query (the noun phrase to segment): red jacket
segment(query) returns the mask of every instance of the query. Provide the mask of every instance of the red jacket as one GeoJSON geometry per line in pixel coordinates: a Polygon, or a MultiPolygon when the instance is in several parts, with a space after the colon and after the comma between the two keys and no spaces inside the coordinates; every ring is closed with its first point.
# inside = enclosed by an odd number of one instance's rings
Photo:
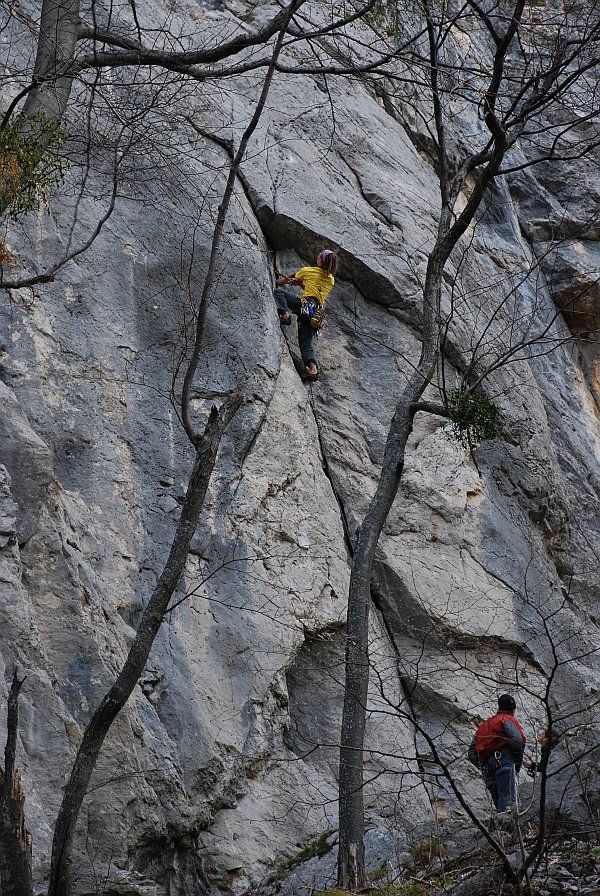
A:
{"type": "Polygon", "coordinates": [[[510,712],[500,712],[485,721],[478,727],[475,736],[475,747],[479,764],[483,763],[494,751],[509,753],[514,757],[516,766],[520,768],[526,739],[525,735],[518,721],[510,712]]]}

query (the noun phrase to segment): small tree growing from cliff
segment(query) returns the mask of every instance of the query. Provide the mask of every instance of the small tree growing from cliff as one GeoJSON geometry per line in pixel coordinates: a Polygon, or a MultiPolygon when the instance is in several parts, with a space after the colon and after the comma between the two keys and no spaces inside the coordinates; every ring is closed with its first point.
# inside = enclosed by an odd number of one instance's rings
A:
{"type": "MultiPolygon", "coordinates": [[[[444,272],[452,254],[475,219],[495,179],[517,167],[583,154],[597,144],[596,127],[582,142],[572,138],[573,131],[582,120],[593,126],[598,114],[597,75],[600,62],[596,49],[600,33],[597,9],[592,6],[576,20],[571,12],[550,24],[543,34],[530,16],[524,0],[485,6],[472,0],[461,6],[429,4],[426,0],[415,10],[414,29],[417,36],[410,44],[405,67],[419,79],[431,105],[430,150],[439,185],[440,199],[437,234],[429,250],[421,303],[422,352],[398,400],[387,437],[384,457],[377,489],[358,532],[352,564],[347,623],[346,684],[341,735],[338,886],[358,891],[365,883],[364,848],[363,754],[369,673],[368,634],[372,571],[378,540],[401,482],[407,441],[418,411],[450,415],[449,404],[437,408],[422,397],[444,364],[444,345],[450,322],[443,301],[444,272]],[[458,98],[473,109],[474,119],[481,123],[480,132],[464,143],[450,141],[452,98],[458,98]],[[483,61],[477,64],[473,56],[458,63],[454,37],[458,34],[483,34],[483,61]],[[520,143],[528,152],[517,162],[512,151],[520,143]],[[554,112],[557,124],[548,122],[554,112]]],[[[469,379],[461,386],[463,399],[485,380],[485,366],[469,370],[469,379]]],[[[386,4],[395,12],[396,4],[386,4]]]]}

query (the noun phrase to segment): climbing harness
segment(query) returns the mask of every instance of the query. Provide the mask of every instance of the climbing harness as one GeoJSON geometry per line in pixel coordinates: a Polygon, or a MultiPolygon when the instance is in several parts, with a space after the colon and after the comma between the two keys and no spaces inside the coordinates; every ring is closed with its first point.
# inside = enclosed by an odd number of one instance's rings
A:
{"type": "Polygon", "coordinates": [[[325,312],[323,307],[317,300],[309,298],[303,298],[300,310],[300,315],[307,319],[312,329],[319,330],[323,323],[325,312]]]}

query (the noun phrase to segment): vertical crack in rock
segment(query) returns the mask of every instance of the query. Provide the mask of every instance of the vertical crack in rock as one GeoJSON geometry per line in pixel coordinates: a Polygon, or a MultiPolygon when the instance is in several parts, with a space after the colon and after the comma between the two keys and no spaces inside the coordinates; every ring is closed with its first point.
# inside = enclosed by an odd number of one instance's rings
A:
{"type": "MultiPolygon", "coordinates": [[[[371,600],[375,610],[377,612],[387,636],[388,642],[396,655],[398,680],[403,697],[409,708],[408,712],[410,717],[418,721],[418,716],[413,696],[413,688],[401,670],[400,659],[401,655],[393,629],[387,617],[384,603],[380,601],[374,588],[371,588],[371,600]]],[[[417,731],[412,725],[412,740],[415,758],[422,777],[422,785],[429,800],[431,798],[425,783],[427,772],[427,767],[425,759],[421,753],[417,737],[417,731]]]]}
{"type": "Polygon", "coordinates": [[[336,486],[335,479],[329,464],[326,446],[323,437],[321,423],[316,409],[313,389],[309,386],[310,392],[309,401],[313,414],[318,436],[319,448],[322,460],[322,468],[329,482],[340,512],[340,518],[344,534],[345,542],[349,557],[352,558],[354,553],[354,540],[350,531],[348,520],[343,500],[336,486]]]}

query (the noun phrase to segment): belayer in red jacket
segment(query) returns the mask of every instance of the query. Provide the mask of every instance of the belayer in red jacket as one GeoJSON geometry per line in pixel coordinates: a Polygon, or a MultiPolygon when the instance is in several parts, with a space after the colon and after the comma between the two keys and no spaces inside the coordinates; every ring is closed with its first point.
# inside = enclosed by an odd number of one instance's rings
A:
{"type": "Polygon", "coordinates": [[[468,759],[483,772],[486,784],[498,813],[504,812],[516,802],[516,780],[515,773],[519,772],[522,764],[526,737],[514,714],[516,703],[511,695],[503,694],[498,699],[498,712],[479,726],[469,749],[468,759]]]}

